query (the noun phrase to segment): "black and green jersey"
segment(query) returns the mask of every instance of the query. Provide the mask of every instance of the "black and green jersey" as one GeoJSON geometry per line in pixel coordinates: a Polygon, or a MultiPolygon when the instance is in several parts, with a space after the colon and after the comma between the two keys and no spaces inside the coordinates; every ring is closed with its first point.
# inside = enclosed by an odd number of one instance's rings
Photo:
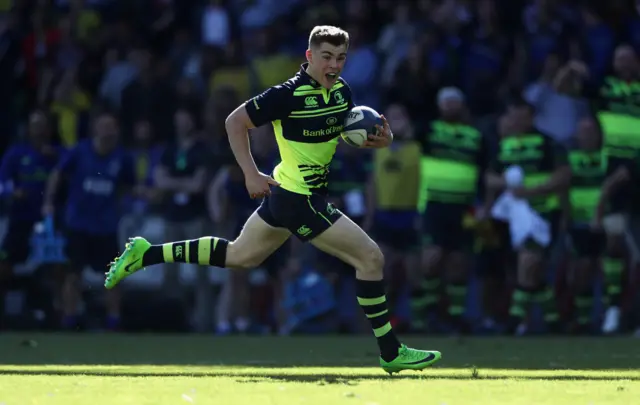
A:
{"type": "Polygon", "coordinates": [[[572,178],[570,191],[571,213],[572,220],[579,222],[589,222],[593,218],[601,193],[601,187],[607,176],[607,157],[602,150],[588,152],[577,150],[569,152],[569,160],[572,170],[572,178]]]}
{"type": "Polygon", "coordinates": [[[446,203],[469,204],[473,202],[477,195],[479,177],[488,163],[488,148],[486,140],[480,131],[471,126],[458,123],[452,123],[439,120],[432,122],[422,139],[422,152],[423,156],[421,167],[423,190],[426,190],[426,200],[446,203]]]}
{"type": "Polygon", "coordinates": [[[596,102],[597,115],[604,135],[604,151],[610,159],[608,163],[615,167],[627,160],[635,158],[640,150],[640,81],[627,82],[614,76],[608,76],[601,87],[596,102]]]}
{"type": "Polygon", "coordinates": [[[351,91],[346,81],[340,78],[331,89],[324,88],[306,73],[307,64],[303,64],[300,71],[293,77],[284,83],[270,88],[261,94],[247,101],[245,106],[252,123],[256,126],[272,123],[282,161],[274,168],[274,178],[280,183],[282,188],[295,193],[309,195],[313,193],[323,194],[327,192],[329,166],[333,158],[348,111],[354,106],[351,91]]]}
{"type": "MultiPolygon", "coordinates": [[[[626,81],[614,76],[607,76],[594,98],[596,112],[603,134],[604,152],[607,156],[609,174],[622,165],[627,165],[640,154],[640,81],[626,81]]],[[[622,189],[611,198],[611,210],[616,211],[626,210],[630,206],[631,196],[630,190],[622,189]]]]}
{"type": "MultiPolygon", "coordinates": [[[[524,172],[524,187],[534,187],[546,183],[557,168],[568,164],[567,152],[565,148],[548,136],[541,133],[532,131],[531,133],[507,137],[500,140],[498,153],[492,163],[491,168],[501,175],[509,166],[520,166],[524,172]]],[[[536,197],[529,200],[532,208],[541,213],[545,213],[561,209],[559,195],[553,194],[552,195],[536,197]]]]}

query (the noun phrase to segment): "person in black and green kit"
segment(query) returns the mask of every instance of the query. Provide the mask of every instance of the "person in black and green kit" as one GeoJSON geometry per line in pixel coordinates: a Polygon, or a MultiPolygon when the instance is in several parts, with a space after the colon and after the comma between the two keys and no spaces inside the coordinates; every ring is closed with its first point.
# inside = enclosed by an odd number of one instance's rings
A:
{"type": "Polygon", "coordinates": [[[414,318],[426,316],[430,331],[459,333],[468,331],[468,325],[464,318],[464,314],[468,289],[469,256],[473,242],[473,234],[464,225],[465,216],[469,213],[477,197],[480,180],[489,161],[487,140],[482,133],[468,122],[463,94],[458,88],[449,87],[440,90],[437,97],[441,118],[432,122],[420,138],[422,145],[422,188],[426,193],[426,207],[423,218],[422,230],[424,237],[421,262],[424,281],[413,292],[412,306],[416,314],[414,318]],[[445,319],[440,317],[437,311],[442,294],[448,299],[448,312],[445,319]]]}
{"type": "Polygon", "coordinates": [[[520,166],[524,173],[524,182],[523,187],[513,190],[514,197],[527,199],[532,208],[551,224],[552,242],[546,249],[532,241],[527,241],[524,246],[517,251],[517,267],[516,286],[512,294],[509,328],[509,332],[521,334],[527,332],[527,326],[524,322],[531,304],[537,303],[542,306],[548,331],[557,331],[559,316],[556,308],[553,289],[546,280],[547,256],[554,243],[553,239],[558,233],[562,215],[562,201],[568,190],[571,179],[571,170],[568,161],[566,149],[533,126],[534,108],[523,100],[517,99],[509,104],[506,115],[505,132],[499,143],[498,152],[485,176],[486,186],[493,198],[507,186],[503,174],[509,166],[520,166]]]}
{"type": "MultiPolygon", "coordinates": [[[[570,61],[563,69],[561,80],[571,80],[574,84],[570,88],[588,98],[592,105],[594,116],[598,121],[603,134],[604,152],[607,158],[609,174],[613,174],[619,167],[627,167],[639,156],[640,148],[640,62],[636,51],[632,46],[623,44],[617,47],[614,54],[611,72],[602,81],[594,80],[585,64],[579,61],[570,61]]],[[[606,250],[603,260],[604,283],[607,307],[602,326],[602,333],[611,334],[619,332],[621,316],[621,298],[624,281],[624,271],[630,251],[637,250],[637,242],[630,237],[630,223],[636,223],[640,217],[637,189],[632,187],[618,188],[609,198],[606,215],[603,219],[602,224],[606,237],[606,250]]]]}
{"type": "Polygon", "coordinates": [[[573,293],[574,301],[574,316],[576,323],[575,332],[582,334],[590,334],[594,300],[594,283],[606,245],[606,236],[602,229],[599,225],[600,221],[593,221],[597,216],[597,207],[600,201],[601,189],[607,175],[607,158],[602,149],[602,139],[597,122],[593,119],[587,118],[579,122],[576,136],[577,148],[569,152],[569,161],[572,171],[572,178],[569,196],[570,229],[572,253],[572,264],[570,268],[568,281],[573,293]]]}

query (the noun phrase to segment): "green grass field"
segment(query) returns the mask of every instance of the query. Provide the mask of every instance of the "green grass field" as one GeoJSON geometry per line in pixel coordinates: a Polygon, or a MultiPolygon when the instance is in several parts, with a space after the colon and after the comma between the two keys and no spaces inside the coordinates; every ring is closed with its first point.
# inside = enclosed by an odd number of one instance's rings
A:
{"type": "Polygon", "coordinates": [[[82,405],[255,404],[263,405],[289,404],[332,405],[341,404],[384,405],[388,404],[453,405],[487,404],[568,405],[634,404],[640,402],[640,352],[638,340],[622,338],[572,338],[505,339],[489,338],[459,339],[407,339],[407,343],[424,348],[434,348],[443,351],[443,358],[438,367],[420,373],[404,372],[390,377],[376,366],[376,347],[372,337],[235,337],[131,335],[46,335],[0,334],[0,405],[82,405]],[[30,339],[37,344],[24,344],[30,339]]]}

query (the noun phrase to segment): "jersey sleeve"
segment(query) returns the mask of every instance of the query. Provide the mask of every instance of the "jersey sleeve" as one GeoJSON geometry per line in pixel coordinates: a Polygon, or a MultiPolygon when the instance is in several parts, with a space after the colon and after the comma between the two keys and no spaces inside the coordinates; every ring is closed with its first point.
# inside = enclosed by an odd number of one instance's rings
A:
{"type": "Polygon", "coordinates": [[[255,127],[259,127],[265,124],[287,117],[290,111],[290,100],[292,96],[291,90],[287,87],[283,85],[278,85],[267,89],[266,91],[250,99],[245,103],[245,107],[250,119],[255,127]]]}

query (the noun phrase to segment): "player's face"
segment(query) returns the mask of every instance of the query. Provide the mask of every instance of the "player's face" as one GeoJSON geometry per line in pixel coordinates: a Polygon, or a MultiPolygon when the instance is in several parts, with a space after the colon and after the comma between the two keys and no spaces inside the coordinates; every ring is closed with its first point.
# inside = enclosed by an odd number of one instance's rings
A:
{"type": "Polygon", "coordinates": [[[43,142],[47,140],[49,135],[48,131],[46,118],[41,114],[35,113],[30,116],[28,130],[31,141],[36,142],[43,142]]]}
{"type": "Polygon", "coordinates": [[[599,145],[600,138],[597,125],[594,120],[590,119],[584,119],[579,122],[577,130],[577,139],[579,147],[584,150],[594,150],[598,149],[599,145]]]}
{"type": "Polygon", "coordinates": [[[614,68],[617,74],[624,78],[630,77],[637,73],[638,64],[636,55],[633,49],[629,47],[622,47],[616,50],[614,58],[614,68]]]}
{"type": "Polygon", "coordinates": [[[523,133],[530,130],[533,125],[533,118],[531,110],[527,107],[521,106],[516,107],[510,107],[508,112],[511,123],[515,132],[523,133]]]}
{"type": "Polygon", "coordinates": [[[101,152],[108,152],[112,150],[116,147],[118,140],[118,127],[114,118],[110,116],[102,116],[95,122],[95,140],[97,145],[101,152]]]}
{"type": "Polygon", "coordinates": [[[314,78],[319,81],[322,86],[329,89],[335,84],[340,75],[346,61],[347,51],[346,45],[337,46],[324,42],[319,47],[307,51],[307,59],[314,75],[314,78]]]}
{"type": "Polygon", "coordinates": [[[180,111],[176,113],[174,118],[174,122],[177,132],[180,137],[186,137],[190,135],[194,127],[193,121],[191,117],[186,111],[180,111]]]}
{"type": "Polygon", "coordinates": [[[151,127],[149,121],[141,121],[135,124],[135,128],[134,135],[136,142],[143,144],[148,143],[151,139],[151,127]]]}
{"type": "Polygon", "coordinates": [[[443,101],[440,105],[441,112],[444,118],[453,119],[459,118],[462,114],[464,104],[462,100],[455,98],[448,98],[443,101]]]}

